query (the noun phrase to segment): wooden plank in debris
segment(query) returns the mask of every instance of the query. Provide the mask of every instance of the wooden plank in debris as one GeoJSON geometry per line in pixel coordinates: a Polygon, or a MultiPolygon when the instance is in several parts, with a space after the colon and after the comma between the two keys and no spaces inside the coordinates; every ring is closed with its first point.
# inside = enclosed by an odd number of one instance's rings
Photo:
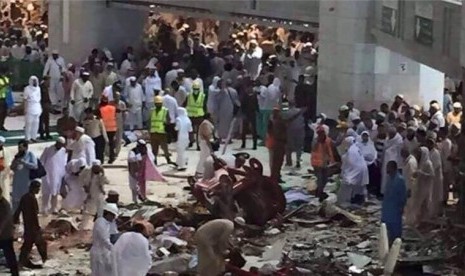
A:
{"type": "Polygon", "coordinates": [[[294,223],[296,223],[302,226],[307,227],[313,226],[319,224],[331,222],[330,221],[329,219],[321,219],[307,220],[303,219],[293,218],[288,220],[294,223]]]}

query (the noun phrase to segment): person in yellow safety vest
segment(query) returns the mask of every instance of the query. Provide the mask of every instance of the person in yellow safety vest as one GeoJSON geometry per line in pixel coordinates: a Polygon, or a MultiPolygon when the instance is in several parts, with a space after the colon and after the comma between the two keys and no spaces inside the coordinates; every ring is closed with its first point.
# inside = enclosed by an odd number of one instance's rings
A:
{"type": "Polygon", "coordinates": [[[10,80],[9,79],[6,75],[6,68],[1,67],[3,68],[0,68],[0,131],[6,131],[8,130],[4,127],[5,119],[6,121],[8,107],[7,104],[7,95],[10,84],[10,80]]]}
{"type": "Polygon", "coordinates": [[[163,96],[155,96],[154,101],[155,107],[151,109],[149,124],[149,128],[152,150],[155,157],[155,164],[157,164],[158,149],[161,146],[168,164],[176,165],[170,159],[170,155],[168,149],[167,139],[166,124],[169,123],[169,114],[168,109],[163,106],[163,96]]]}
{"type": "MultiPolygon", "coordinates": [[[[197,146],[197,150],[200,150],[198,140],[198,129],[203,120],[205,113],[204,109],[205,95],[204,91],[201,91],[201,86],[199,82],[195,81],[192,86],[192,93],[189,94],[187,100],[186,109],[193,126],[193,136],[194,134],[197,146]]],[[[192,147],[193,142],[189,143],[189,147],[192,147]]],[[[192,141],[195,139],[189,139],[192,141]]]]}

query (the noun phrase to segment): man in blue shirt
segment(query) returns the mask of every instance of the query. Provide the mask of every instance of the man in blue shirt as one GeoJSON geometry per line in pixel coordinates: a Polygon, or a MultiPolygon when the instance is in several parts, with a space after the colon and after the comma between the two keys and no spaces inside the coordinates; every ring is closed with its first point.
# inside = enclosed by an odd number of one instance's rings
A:
{"type": "Polygon", "coordinates": [[[404,178],[401,175],[398,170],[397,164],[394,160],[387,163],[387,170],[388,178],[382,206],[382,214],[381,221],[386,224],[390,246],[396,238],[400,238],[402,235],[402,217],[407,198],[407,192],[404,178]]]}

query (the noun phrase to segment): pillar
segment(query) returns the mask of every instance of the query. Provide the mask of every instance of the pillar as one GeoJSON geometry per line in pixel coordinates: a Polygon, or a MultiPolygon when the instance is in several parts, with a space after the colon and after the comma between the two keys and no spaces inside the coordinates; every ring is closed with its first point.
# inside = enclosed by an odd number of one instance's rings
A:
{"type": "Polygon", "coordinates": [[[335,118],[339,107],[349,101],[354,101],[357,108],[364,110],[378,108],[381,103],[391,104],[396,94],[403,94],[409,103],[427,107],[430,101],[434,99],[442,103],[443,98],[444,78],[443,73],[383,47],[377,46],[371,33],[371,28],[375,25],[374,12],[374,0],[326,0],[320,2],[320,36],[318,67],[318,110],[335,118]]]}
{"type": "Polygon", "coordinates": [[[83,62],[90,53],[93,48],[108,48],[113,54],[115,59],[119,59],[121,53],[127,46],[139,47],[142,39],[144,25],[148,17],[148,11],[127,7],[123,7],[111,2],[108,5],[105,0],[78,1],[68,0],[48,1],[49,9],[49,48],[59,50],[67,62],[75,62],[79,63],[83,62]]]}
{"type": "Polygon", "coordinates": [[[344,1],[334,0],[320,1],[320,20],[318,74],[318,106],[319,112],[323,112],[331,116],[336,116],[338,107],[350,100],[355,100],[357,106],[368,106],[374,99],[374,80],[375,46],[370,31],[370,18],[374,0],[348,0],[344,1]]]}

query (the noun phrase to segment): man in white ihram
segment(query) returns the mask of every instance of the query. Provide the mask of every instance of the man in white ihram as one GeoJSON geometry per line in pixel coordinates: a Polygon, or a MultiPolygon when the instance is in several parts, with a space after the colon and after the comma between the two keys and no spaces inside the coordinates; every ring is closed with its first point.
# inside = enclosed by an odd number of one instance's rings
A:
{"type": "Polygon", "coordinates": [[[72,152],[71,160],[78,159],[82,158],[86,160],[86,166],[91,166],[96,159],[95,150],[95,144],[93,140],[88,135],[84,134],[84,128],[80,127],[75,127],[75,141],[68,147],[72,152]]]}
{"type": "Polygon", "coordinates": [[[44,167],[47,173],[42,179],[42,211],[44,214],[55,213],[57,212],[58,194],[59,194],[63,179],[66,173],[65,166],[67,162],[67,157],[68,155],[65,147],[66,141],[64,137],[59,137],[54,145],[48,146],[43,152],[40,158],[40,160],[44,167]]]}
{"type": "Polygon", "coordinates": [[[57,50],[53,50],[52,54],[47,60],[44,69],[43,73],[43,77],[49,77],[49,94],[52,105],[56,110],[60,110],[63,108],[64,92],[63,88],[61,84],[62,80],[62,74],[66,72],[67,68],[65,62],[63,58],[59,56],[59,52],[57,50]]]}
{"type": "Polygon", "coordinates": [[[32,75],[29,79],[29,85],[25,87],[23,97],[24,97],[25,111],[25,139],[32,142],[36,142],[36,138],[38,133],[39,128],[40,116],[42,112],[41,99],[41,90],[39,86],[38,78],[32,75]]]}
{"type": "Polygon", "coordinates": [[[113,271],[111,252],[113,246],[110,240],[111,231],[112,227],[111,228],[112,223],[118,215],[118,207],[113,203],[109,203],[105,205],[103,211],[103,215],[96,220],[94,224],[93,230],[92,241],[92,247],[90,251],[91,276],[103,276],[112,275],[113,271]]]}

